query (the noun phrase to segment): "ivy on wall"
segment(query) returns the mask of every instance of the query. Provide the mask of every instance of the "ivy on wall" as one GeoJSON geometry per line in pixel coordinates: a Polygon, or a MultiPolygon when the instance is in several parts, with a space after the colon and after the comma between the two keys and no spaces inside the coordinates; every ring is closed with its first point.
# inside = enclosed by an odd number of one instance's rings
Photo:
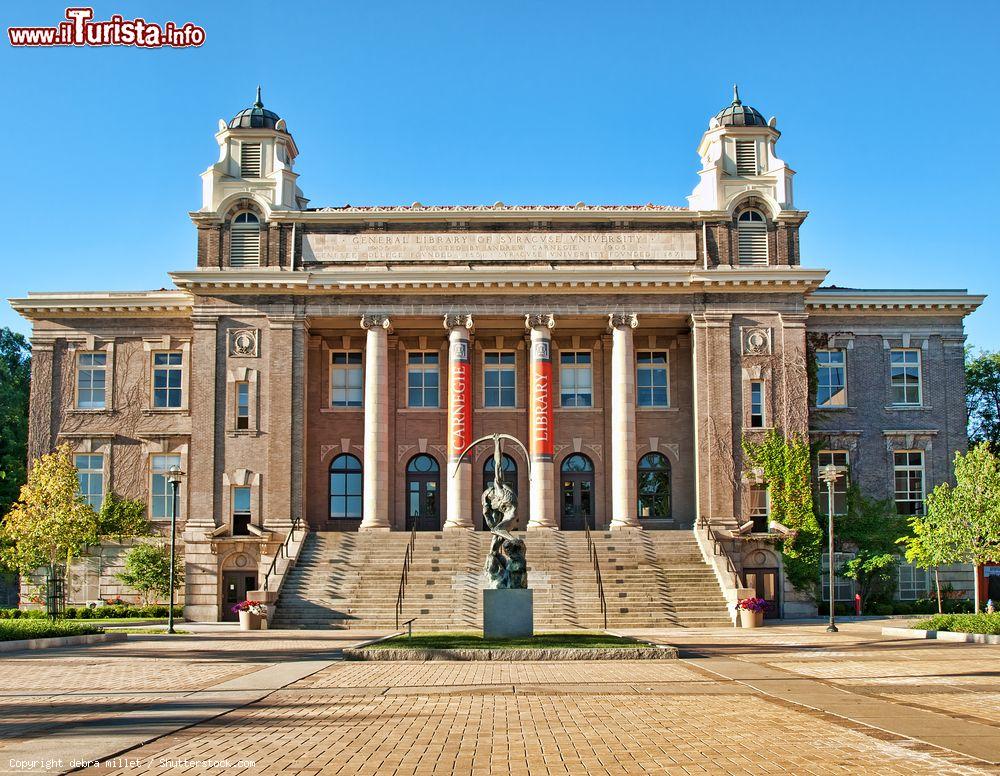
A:
{"type": "Polygon", "coordinates": [[[759,440],[743,437],[742,446],[748,468],[757,472],[768,486],[771,518],[796,532],[794,536],[783,541],[780,547],[783,557],[786,577],[796,589],[813,592],[816,588],[820,573],[822,532],[814,512],[811,479],[811,453],[808,441],[800,434],[786,436],[777,429],[771,429],[759,440]]]}

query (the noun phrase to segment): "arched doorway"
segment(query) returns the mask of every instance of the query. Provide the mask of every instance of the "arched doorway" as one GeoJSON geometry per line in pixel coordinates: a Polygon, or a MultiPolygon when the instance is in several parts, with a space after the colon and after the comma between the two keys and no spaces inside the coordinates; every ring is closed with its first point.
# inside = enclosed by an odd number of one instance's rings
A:
{"type": "Polygon", "coordinates": [[[590,458],[580,453],[569,455],[563,462],[561,468],[561,529],[566,530],[584,530],[584,520],[591,529],[595,528],[594,519],[595,486],[594,467],[590,458]]]}
{"type": "Polygon", "coordinates": [[[638,464],[638,516],[640,520],[672,520],[671,475],[671,464],[664,454],[652,452],[642,457],[638,464]]]}
{"type": "MultiPolygon", "coordinates": [[[[505,453],[502,456],[502,464],[505,484],[517,495],[518,493],[518,470],[516,462],[512,457],[505,453]]],[[[483,468],[483,492],[493,486],[494,480],[495,462],[492,455],[486,459],[483,468]]],[[[481,525],[482,530],[489,530],[484,518],[481,525]]],[[[519,503],[518,515],[521,513],[521,507],[519,503]]]]}
{"type": "Polygon", "coordinates": [[[418,530],[434,531],[440,529],[440,466],[434,458],[426,454],[419,454],[410,459],[406,471],[407,512],[406,529],[410,531],[415,523],[418,530]]]}

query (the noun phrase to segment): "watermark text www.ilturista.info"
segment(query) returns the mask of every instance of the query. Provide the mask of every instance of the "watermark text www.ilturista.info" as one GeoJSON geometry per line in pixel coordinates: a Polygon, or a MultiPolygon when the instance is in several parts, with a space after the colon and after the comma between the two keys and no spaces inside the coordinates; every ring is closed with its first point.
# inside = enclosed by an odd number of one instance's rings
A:
{"type": "Polygon", "coordinates": [[[205,40],[205,29],[190,22],[180,25],[168,20],[162,23],[150,22],[142,18],[126,19],[116,13],[107,21],[93,21],[94,9],[87,7],[70,7],[65,10],[65,21],[60,21],[54,26],[20,27],[8,27],[8,35],[11,46],[18,47],[87,46],[133,46],[145,48],[158,48],[167,47],[180,48],[201,46],[205,40]]]}

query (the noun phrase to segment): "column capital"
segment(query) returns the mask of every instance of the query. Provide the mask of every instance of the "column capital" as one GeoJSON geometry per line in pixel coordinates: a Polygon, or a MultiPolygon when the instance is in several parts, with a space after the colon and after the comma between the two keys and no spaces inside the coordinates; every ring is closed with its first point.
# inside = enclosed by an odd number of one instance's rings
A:
{"type": "Polygon", "coordinates": [[[471,330],[474,324],[472,314],[445,314],[443,317],[443,325],[446,330],[450,330],[456,328],[463,328],[471,330]]]}
{"type": "Polygon", "coordinates": [[[530,313],[525,315],[525,326],[529,329],[537,329],[544,328],[551,329],[555,327],[555,321],[554,314],[550,313],[544,314],[532,314],[530,313]]]}
{"type": "Polygon", "coordinates": [[[391,321],[388,315],[378,314],[364,314],[360,320],[360,327],[366,330],[369,330],[381,328],[390,331],[392,327],[391,321]]]}
{"type": "Polygon", "coordinates": [[[627,327],[631,329],[637,328],[638,324],[638,314],[634,313],[609,313],[608,327],[609,331],[613,331],[614,329],[627,327]]]}

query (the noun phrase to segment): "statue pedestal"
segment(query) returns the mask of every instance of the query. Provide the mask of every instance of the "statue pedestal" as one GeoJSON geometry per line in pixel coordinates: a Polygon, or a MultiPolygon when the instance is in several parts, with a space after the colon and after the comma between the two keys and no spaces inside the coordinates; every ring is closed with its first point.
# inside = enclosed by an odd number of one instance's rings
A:
{"type": "Polygon", "coordinates": [[[483,589],[483,635],[484,639],[495,638],[517,638],[533,636],[533,591],[529,589],[483,589]]]}

